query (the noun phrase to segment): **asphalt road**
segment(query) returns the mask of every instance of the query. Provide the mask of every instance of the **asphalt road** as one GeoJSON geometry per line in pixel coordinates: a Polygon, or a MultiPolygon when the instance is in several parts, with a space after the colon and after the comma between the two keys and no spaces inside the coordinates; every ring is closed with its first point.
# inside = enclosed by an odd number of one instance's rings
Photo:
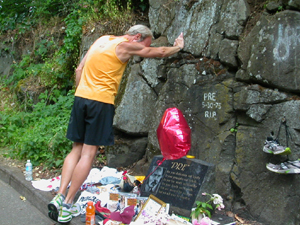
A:
{"type": "Polygon", "coordinates": [[[43,214],[34,206],[27,200],[23,201],[20,198],[21,195],[14,189],[9,185],[0,179],[0,224],[3,225],[52,225],[57,224],[48,217],[48,216],[43,214]]]}

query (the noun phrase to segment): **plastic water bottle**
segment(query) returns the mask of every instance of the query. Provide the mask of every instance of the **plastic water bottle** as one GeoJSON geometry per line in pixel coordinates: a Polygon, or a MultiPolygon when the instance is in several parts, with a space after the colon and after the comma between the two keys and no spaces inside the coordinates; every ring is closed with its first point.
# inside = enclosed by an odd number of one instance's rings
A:
{"type": "Polygon", "coordinates": [[[86,211],[86,225],[95,225],[95,208],[93,204],[93,201],[89,201],[87,204],[86,211]]]}
{"type": "Polygon", "coordinates": [[[25,179],[28,181],[31,181],[32,179],[32,165],[30,161],[31,160],[27,160],[26,167],[25,175],[25,179]]]}

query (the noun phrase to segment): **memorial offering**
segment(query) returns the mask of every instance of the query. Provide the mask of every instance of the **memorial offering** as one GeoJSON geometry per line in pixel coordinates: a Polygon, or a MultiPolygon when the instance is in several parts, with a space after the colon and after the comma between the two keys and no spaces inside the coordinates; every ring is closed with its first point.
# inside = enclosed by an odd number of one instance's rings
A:
{"type": "Polygon", "coordinates": [[[159,212],[161,210],[166,206],[166,203],[164,202],[152,195],[150,195],[146,202],[143,206],[141,210],[135,220],[136,222],[141,221],[145,221],[148,216],[156,216],[159,212]]]}
{"type": "Polygon", "coordinates": [[[135,209],[135,217],[136,219],[141,210],[144,206],[146,202],[148,199],[148,197],[139,197],[135,198],[137,199],[137,201],[135,209]]]}
{"type": "Polygon", "coordinates": [[[163,201],[170,204],[171,208],[174,207],[190,211],[200,190],[202,184],[207,176],[208,172],[212,171],[213,165],[203,161],[195,159],[189,159],[185,157],[175,160],[166,160],[157,168],[157,164],[162,160],[163,156],[155,156],[152,161],[149,170],[147,174],[151,174],[147,180],[145,180],[141,187],[141,196],[148,196],[152,194],[163,201]]]}
{"type": "Polygon", "coordinates": [[[165,112],[157,129],[157,135],[162,155],[163,155],[164,159],[171,160],[178,159],[186,155],[190,149],[191,145],[191,131],[182,113],[179,109],[175,108],[168,108],[165,112]]]}

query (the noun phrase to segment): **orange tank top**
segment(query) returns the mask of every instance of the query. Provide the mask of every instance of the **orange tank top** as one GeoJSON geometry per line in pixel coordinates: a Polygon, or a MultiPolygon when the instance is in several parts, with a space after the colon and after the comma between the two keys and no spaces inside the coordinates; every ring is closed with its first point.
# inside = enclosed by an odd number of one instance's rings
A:
{"type": "Polygon", "coordinates": [[[116,96],[121,79],[127,64],[122,62],[116,55],[116,49],[117,45],[125,41],[129,41],[125,37],[107,36],[103,36],[96,40],[94,44],[90,47],[86,61],[82,72],[80,81],[75,93],[75,96],[98,101],[111,104],[114,104],[115,96],[116,96]]]}

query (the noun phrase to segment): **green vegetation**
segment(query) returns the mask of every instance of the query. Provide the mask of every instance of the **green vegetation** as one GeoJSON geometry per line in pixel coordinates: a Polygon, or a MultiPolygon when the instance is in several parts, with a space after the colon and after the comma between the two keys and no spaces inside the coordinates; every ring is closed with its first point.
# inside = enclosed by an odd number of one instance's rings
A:
{"type": "Polygon", "coordinates": [[[238,129],[239,124],[237,123],[236,123],[234,128],[233,126],[230,130],[231,133],[236,133],[238,129]]]}
{"type": "Polygon", "coordinates": [[[47,104],[48,98],[47,92],[40,95],[40,102],[36,104],[31,112],[25,111],[14,111],[8,108],[1,112],[0,128],[1,146],[10,146],[10,151],[6,156],[13,158],[24,159],[30,159],[37,164],[44,162],[45,166],[57,167],[61,166],[64,157],[70,150],[71,144],[65,137],[70,111],[73,101],[73,92],[71,91],[65,96],[59,95],[58,97],[53,99],[57,104],[47,104]]]}
{"type": "Polygon", "coordinates": [[[0,0],[0,34],[4,37],[9,37],[4,44],[9,45],[17,44],[26,46],[26,40],[32,43],[33,49],[20,57],[16,49],[11,50],[7,47],[1,50],[9,53],[16,59],[11,74],[5,74],[0,83],[0,93],[5,99],[0,106],[0,147],[10,150],[5,156],[22,160],[29,159],[36,165],[43,163],[45,167],[61,167],[65,156],[70,151],[71,143],[65,137],[71,109],[74,97],[74,71],[79,59],[79,53],[82,35],[89,26],[98,23],[107,24],[105,23],[115,24],[116,30],[119,24],[129,21],[133,10],[146,10],[148,6],[147,0],[47,0],[41,1],[25,0],[0,0]],[[38,97],[38,103],[26,92],[25,96],[19,97],[25,87],[32,90],[45,90],[38,97]]]}

